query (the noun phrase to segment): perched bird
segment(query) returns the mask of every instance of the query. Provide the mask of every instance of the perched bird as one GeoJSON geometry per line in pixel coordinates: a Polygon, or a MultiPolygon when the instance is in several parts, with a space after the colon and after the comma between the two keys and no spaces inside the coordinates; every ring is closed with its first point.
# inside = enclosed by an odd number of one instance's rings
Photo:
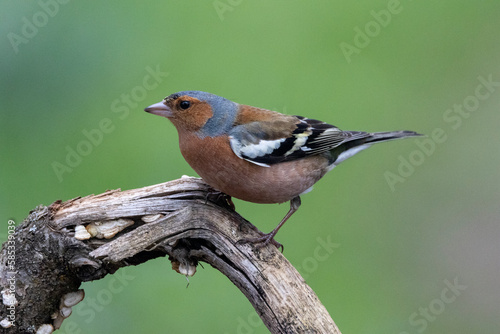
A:
{"type": "Polygon", "coordinates": [[[184,91],[168,95],[163,101],[145,108],[146,112],[165,117],[171,121],[178,131],[180,150],[186,161],[210,186],[232,197],[255,203],[281,203],[290,201],[290,209],[275,229],[259,238],[253,240],[262,246],[271,242],[280,228],[301,205],[300,195],[308,192],[317,181],[341,162],[375,143],[420,135],[412,131],[401,131],[370,133],[358,131],[343,131],[334,126],[318,120],[282,114],[277,112],[236,103],[219,96],[199,91],[184,91]]]}

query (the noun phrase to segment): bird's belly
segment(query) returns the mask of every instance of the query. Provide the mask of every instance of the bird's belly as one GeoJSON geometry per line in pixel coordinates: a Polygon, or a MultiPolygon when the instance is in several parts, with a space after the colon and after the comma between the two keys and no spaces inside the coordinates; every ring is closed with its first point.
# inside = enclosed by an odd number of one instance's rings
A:
{"type": "Polygon", "coordinates": [[[181,151],[186,160],[197,173],[211,186],[233,197],[243,200],[256,203],[280,203],[288,201],[309,189],[316,182],[328,171],[328,160],[321,156],[313,156],[288,162],[274,164],[269,167],[260,166],[239,158],[233,153],[226,138],[219,138],[199,139],[187,141],[191,144],[181,144],[181,151]],[[194,151],[192,145],[198,146],[194,151]]]}

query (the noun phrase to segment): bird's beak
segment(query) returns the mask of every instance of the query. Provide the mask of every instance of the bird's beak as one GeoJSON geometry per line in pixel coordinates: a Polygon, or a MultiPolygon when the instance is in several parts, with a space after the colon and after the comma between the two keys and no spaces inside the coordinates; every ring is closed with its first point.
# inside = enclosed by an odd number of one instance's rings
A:
{"type": "Polygon", "coordinates": [[[162,102],[161,102],[151,105],[144,109],[145,111],[150,113],[168,118],[173,116],[172,110],[166,105],[162,102]]]}

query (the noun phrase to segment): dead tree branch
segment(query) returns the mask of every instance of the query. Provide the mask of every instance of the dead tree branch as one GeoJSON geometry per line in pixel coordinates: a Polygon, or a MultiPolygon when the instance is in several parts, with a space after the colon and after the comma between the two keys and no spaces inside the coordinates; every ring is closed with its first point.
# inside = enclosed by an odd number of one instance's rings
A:
{"type": "Polygon", "coordinates": [[[71,312],[71,307],[83,297],[83,291],[78,289],[83,281],[98,280],[122,267],[139,264],[158,257],[168,255],[174,269],[185,275],[193,275],[199,261],[206,262],[227,276],[247,297],[271,333],[340,333],[324,306],[297,271],[273,245],[258,249],[249,244],[237,243],[240,239],[258,236],[258,230],[232,210],[223,196],[216,202],[206,200],[211,189],[199,178],[184,177],[174,181],[127,191],[113,190],[104,193],[38,207],[9,235],[0,252],[0,283],[2,304],[0,303],[0,331],[10,333],[24,333],[51,332],[51,326],[57,329],[71,312]]]}

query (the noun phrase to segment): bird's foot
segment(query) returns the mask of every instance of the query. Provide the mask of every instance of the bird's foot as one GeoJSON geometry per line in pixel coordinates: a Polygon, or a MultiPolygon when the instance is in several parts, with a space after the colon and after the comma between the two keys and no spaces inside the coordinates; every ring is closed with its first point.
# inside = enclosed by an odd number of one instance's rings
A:
{"type": "Polygon", "coordinates": [[[238,244],[246,243],[250,243],[252,244],[257,248],[261,248],[267,246],[268,244],[272,244],[282,252],[284,251],[284,246],[280,243],[275,240],[274,239],[275,234],[273,230],[271,233],[267,233],[267,234],[260,232],[258,232],[262,235],[260,237],[252,238],[245,238],[238,240],[238,244]]]}
{"type": "Polygon", "coordinates": [[[208,191],[208,192],[205,199],[205,204],[209,201],[213,202],[228,209],[232,211],[235,211],[235,206],[232,200],[231,196],[228,195],[220,191],[213,189],[212,189],[208,191]]]}

